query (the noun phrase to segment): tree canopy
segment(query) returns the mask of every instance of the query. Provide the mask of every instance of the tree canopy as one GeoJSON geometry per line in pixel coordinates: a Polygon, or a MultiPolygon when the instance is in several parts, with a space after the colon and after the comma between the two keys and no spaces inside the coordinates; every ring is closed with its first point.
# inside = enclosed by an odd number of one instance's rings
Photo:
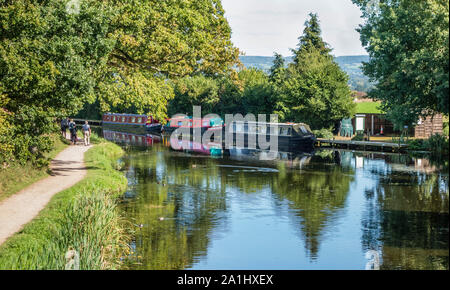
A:
{"type": "Polygon", "coordinates": [[[297,49],[293,50],[294,56],[294,62],[289,65],[287,69],[277,68],[280,65],[275,62],[273,71],[283,69],[284,75],[272,80],[276,88],[277,98],[276,112],[283,120],[308,123],[314,129],[328,128],[332,127],[343,118],[351,116],[354,110],[354,106],[349,87],[347,74],[343,72],[330,54],[331,50],[321,37],[318,16],[311,13],[309,21],[306,21],[303,35],[299,39],[299,43],[297,49]]]}
{"type": "Polygon", "coordinates": [[[147,113],[163,121],[167,116],[167,102],[175,96],[168,80],[198,73],[214,76],[229,74],[238,62],[239,50],[231,43],[231,30],[225,17],[220,0],[148,0],[144,1],[106,0],[101,1],[87,0],[71,1],[49,0],[45,1],[31,0],[0,0],[0,123],[11,125],[12,130],[2,134],[20,135],[16,140],[12,140],[14,154],[24,160],[34,159],[29,147],[37,147],[39,152],[47,150],[50,144],[48,134],[54,130],[55,118],[74,115],[82,108],[91,103],[100,112],[112,111],[142,113],[147,113]],[[77,6],[74,10],[68,5],[75,1],[77,6]]]}
{"type": "Polygon", "coordinates": [[[376,1],[358,0],[352,1],[361,8],[365,22],[359,29],[362,43],[370,55],[370,61],[364,64],[363,70],[376,85],[369,95],[374,98],[382,101],[383,110],[387,112],[389,118],[399,127],[412,124],[418,120],[420,115],[424,116],[439,113],[449,114],[449,11],[448,0],[425,0],[421,1],[407,0],[376,1]]]}

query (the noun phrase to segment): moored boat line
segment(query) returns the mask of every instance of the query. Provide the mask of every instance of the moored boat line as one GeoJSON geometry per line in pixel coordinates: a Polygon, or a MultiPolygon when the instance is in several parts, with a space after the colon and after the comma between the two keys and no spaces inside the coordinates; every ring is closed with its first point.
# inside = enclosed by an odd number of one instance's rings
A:
{"type": "Polygon", "coordinates": [[[153,132],[160,132],[161,128],[160,121],[156,120],[151,116],[146,115],[130,114],[107,113],[103,115],[102,122],[103,126],[107,127],[120,129],[124,130],[131,129],[143,130],[153,132]]]}

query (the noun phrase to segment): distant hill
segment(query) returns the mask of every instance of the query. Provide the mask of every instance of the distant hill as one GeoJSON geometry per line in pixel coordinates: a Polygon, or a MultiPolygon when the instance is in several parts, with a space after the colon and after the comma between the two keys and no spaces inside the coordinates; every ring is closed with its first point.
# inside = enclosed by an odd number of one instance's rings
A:
{"type": "MultiPolygon", "coordinates": [[[[363,73],[361,69],[362,62],[366,62],[369,60],[369,56],[365,55],[358,55],[356,56],[340,56],[335,58],[335,60],[344,71],[348,74],[350,79],[349,84],[352,90],[360,91],[364,92],[368,92],[372,86],[367,77],[363,73]]],[[[260,56],[241,56],[240,59],[243,64],[246,68],[254,67],[262,70],[268,73],[273,63],[274,57],[260,56]]],[[[293,57],[284,57],[287,64],[293,61],[293,57]]]]}

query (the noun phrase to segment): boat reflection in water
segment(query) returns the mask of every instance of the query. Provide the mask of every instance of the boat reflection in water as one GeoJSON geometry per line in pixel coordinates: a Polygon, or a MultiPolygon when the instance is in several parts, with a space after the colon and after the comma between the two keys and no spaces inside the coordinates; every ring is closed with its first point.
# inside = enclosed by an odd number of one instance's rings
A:
{"type": "Polygon", "coordinates": [[[164,145],[168,146],[177,151],[181,151],[191,153],[197,153],[206,155],[217,156],[221,156],[223,153],[222,147],[220,143],[213,142],[211,141],[204,144],[197,142],[183,139],[179,139],[172,135],[164,138],[164,145]]]}
{"type": "Polygon", "coordinates": [[[107,140],[117,143],[121,144],[125,144],[133,146],[151,146],[156,143],[160,143],[162,139],[160,135],[146,134],[138,134],[126,132],[122,132],[107,130],[103,129],[103,137],[107,140]]]}
{"type": "Polygon", "coordinates": [[[274,151],[253,149],[237,148],[232,149],[228,150],[229,154],[231,160],[240,161],[248,163],[252,163],[256,164],[261,163],[269,164],[273,163],[275,166],[277,162],[283,161],[289,168],[301,168],[305,165],[309,163],[313,155],[311,152],[288,152],[274,151]]]}

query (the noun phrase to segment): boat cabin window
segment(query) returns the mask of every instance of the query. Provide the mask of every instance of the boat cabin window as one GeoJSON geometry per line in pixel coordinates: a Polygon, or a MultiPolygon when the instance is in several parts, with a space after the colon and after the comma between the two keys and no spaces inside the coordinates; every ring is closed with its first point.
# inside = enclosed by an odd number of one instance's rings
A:
{"type": "Polygon", "coordinates": [[[137,122],[140,123],[142,122],[140,121],[142,121],[140,117],[138,119],[137,117],[137,122]]]}
{"type": "Polygon", "coordinates": [[[137,118],[133,117],[132,118],[131,122],[134,123],[135,123],[136,119],[137,118]]]}
{"type": "Polygon", "coordinates": [[[125,117],[122,117],[122,122],[125,122],[125,117]]]}
{"type": "Polygon", "coordinates": [[[304,126],[300,126],[301,131],[305,134],[308,134],[308,132],[304,126]]]}

